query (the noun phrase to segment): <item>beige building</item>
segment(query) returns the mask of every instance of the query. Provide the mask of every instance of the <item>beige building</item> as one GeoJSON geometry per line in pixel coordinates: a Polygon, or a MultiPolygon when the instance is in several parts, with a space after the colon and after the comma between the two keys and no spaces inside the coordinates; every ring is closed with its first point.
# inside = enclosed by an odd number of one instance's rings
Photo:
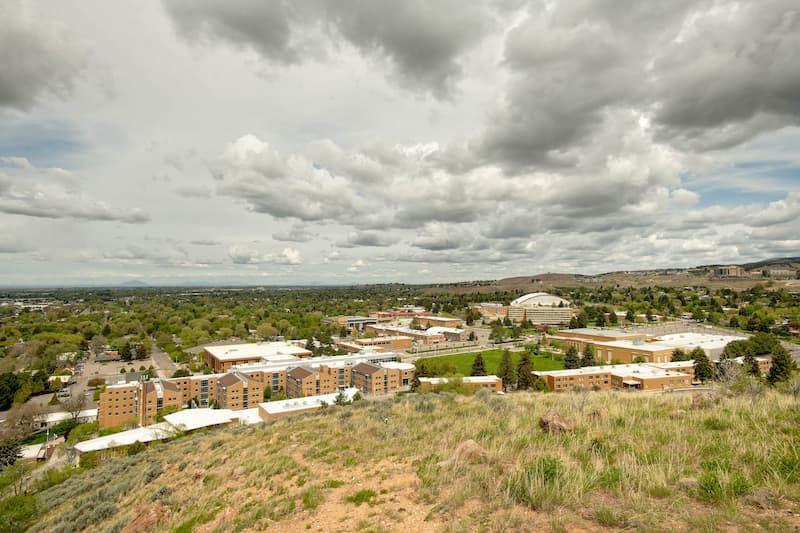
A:
{"type": "Polygon", "coordinates": [[[411,323],[423,328],[439,327],[450,328],[460,328],[462,324],[462,320],[458,318],[434,316],[416,316],[411,323]]]}
{"type": "Polygon", "coordinates": [[[553,371],[533,371],[534,375],[539,377],[546,382],[550,391],[560,392],[583,388],[596,390],[613,389],[660,390],[691,387],[693,375],[654,365],[642,363],[643,364],[613,365],[586,367],[576,369],[553,371]]]}

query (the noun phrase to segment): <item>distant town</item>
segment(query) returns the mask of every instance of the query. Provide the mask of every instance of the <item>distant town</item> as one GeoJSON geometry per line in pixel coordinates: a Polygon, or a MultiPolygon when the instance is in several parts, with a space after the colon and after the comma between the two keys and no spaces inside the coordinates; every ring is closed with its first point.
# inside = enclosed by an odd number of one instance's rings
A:
{"type": "MultiPolygon", "coordinates": [[[[528,389],[555,392],[614,389],[650,393],[695,390],[715,381],[749,376],[773,383],[789,379],[798,357],[798,294],[763,283],[744,291],[695,287],[667,288],[584,287],[522,294],[499,293],[474,301],[476,295],[428,293],[417,288],[398,286],[280,291],[266,289],[177,291],[155,289],[75,290],[7,294],[2,304],[4,434],[23,445],[22,457],[47,459],[58,446],[65,446],[76,465],[83,455],[171,438],[176,432],[259,422],[321,409],[328,405],[382,399],[393,395],[445,391],[511,393],[528,389]]],[[[717,267],[715,275],[729,277],[749,276],[741,267],[717,267]]]]}

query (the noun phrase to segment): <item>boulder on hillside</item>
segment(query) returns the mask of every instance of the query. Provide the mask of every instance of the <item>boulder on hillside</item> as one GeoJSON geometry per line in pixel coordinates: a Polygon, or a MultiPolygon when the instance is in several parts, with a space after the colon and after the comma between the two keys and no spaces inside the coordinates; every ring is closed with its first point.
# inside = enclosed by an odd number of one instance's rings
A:
{"type": "Polygon", "coordinates": [[[461,443],[455,450],[449,460],[443,461],[440,465],[445,466],[453,463],[460,462],[475,463],[484,461],[487,457],[487,451],[475,441],[470,439],[461,443]]]}
{"type": "Polygon", "coordinates": [[[542,430],[547,433],[555,433],[572,432],[574,428],[574,425],[572,421],[563,417],[554,409],[549,409],[539,421],[539,425],[542,430]]]}

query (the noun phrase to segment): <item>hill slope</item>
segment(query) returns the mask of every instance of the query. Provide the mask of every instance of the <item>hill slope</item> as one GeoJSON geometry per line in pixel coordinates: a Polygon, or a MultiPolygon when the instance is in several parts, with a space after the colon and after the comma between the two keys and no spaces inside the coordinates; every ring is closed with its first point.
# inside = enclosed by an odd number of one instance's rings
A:
{"type": "Polygon", "coordinates": [[[505,396],[409,396],[391,401],[331,407],[318,413],[253,426],[225,429],[183,437],[130,457],[116,458],[38,495],[43,511],[32,531],[197,531],[497,531],[518,530],[591,531],[620,527],[648,530],[789,530],[800,525],[800,448],[800,411],[790,396],[776,394],[698,402],[689,394],[637,395],[606,392],[586,394],[512,394],[505,396]],[[537,420],[552,406],[575,421],[575,431],[564,435],[542,433],[537,420]],[[464,443],[472,438],[478,445],[465,450],[464,443]]]}

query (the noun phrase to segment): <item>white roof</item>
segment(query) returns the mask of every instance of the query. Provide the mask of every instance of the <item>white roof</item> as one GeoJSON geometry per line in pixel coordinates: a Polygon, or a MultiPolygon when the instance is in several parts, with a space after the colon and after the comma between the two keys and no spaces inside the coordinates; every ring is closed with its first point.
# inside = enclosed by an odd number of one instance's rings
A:
{"type": "Polygon", "coordinates": [[[205,350],[221,361],[242,359],[245,358],[262,358],[273,362],[285,361],[290,362],[300,355],[308,355],[312,353],[304,348],[288,342],[265,342],[263,343],[250,343],[230,345],[212,346],[207,346],[203,349],[205,350]]]}
{"type": "MultiPolygon", "coordinates": [[[[34,419],[39,422],[56,423],[73,418],[70,412],[55,412],[36,416],[34,419]]],[[[77,419],[81,419],[92,418],[96,419],[98,414],[98,409],[93,409],[81,410],[78,414],[77,419]]]]}
{"type": "Polygon", "coordinates": [[[625,378],[634,377],[648,378],[661,377],[665,377],[686,376],[686,374],[660,367],[660,365],[644,363],[632,364],[608,365],[585,367],[574,369],[551,371],[534,371],[535,375],[557,377],[579,375],[589,375],[603,373],[613,374],[616,376],[625,378]]]}
{"type": "MultiPolygon", "coordinates": [[[[493,383],[498,382],[500,378],[494,375],[488,375],[486,376],[467,376],[460,379],[465,383],[473,383],[477,384],[482,383],[493,383]]],[[[448,383],[450,378],[444,377],[420,377],[419,380],[422,383],[429,383],[433,385],[448,383]]]]}
{"type": "Polygon", "coordinates": [[[377,352],[363,351],[359,353],[337,356],[323,356],[301,359],[296,359],[292,362],[278,362],[266,361],[239,365],[235,365],[234,369],[244,372],[248,372],[261,371],[265,372],[285,370],[299,366],[307,368],[317,368],[321,365],[338,368],[363,362],[373,362],[378,363],[396,360],[398,356],[392,352],[377,352]]]}
{"type": "Polygon", "coordinates": [[[39,443],[41,444],[36,444],[24,446],[21,446],[20,451],[20,458],[25,459],[36,459],[41,451],[43,444],[39,443]]]}
{"type": "Polygon", "coordinates": [[[458,334],[462,334],[465,330],[457,328],[443,327],[437,326],[435,327],[428,328],[427,332],[434,334],[440,334],[449,333],[458,334]]]}
{"type": "Polygon", "coordinates": [[[528,307],[539,306],[545,306],[549,307],[558,306],[563,303],[564,306],[568,306],[571,304],[568,301],[556,296],[541,292],[536,293],[531,293],[520,297],[511,302],[511,306],[524,306],[528,307]]]}
{"type": "Polygon", "coordinates": [[[460,321],[460,319],[456,317],[452,317],[432,316],[424,315],[416,317],[418,319],[422,319],[434,322],[441,322],[457,320],[460,321]]]}
{"type": "MultiPolygon", "coordinates": [[[[268,413],[273,414],[287,413],[321,407],[322,403],[333,405],[339,393],[332,393],[323,395],[306,397],[272,402],[265,402],[258,405],[268,413]]],[[[351,387],[343,391],[346,400],[350,402],[359,389],[351,387]]]]}
{"type": "Polygon", "coordinates": [[[196,409],[186,409],[169,414],[164,416],[164,420],[173,426],[181,430],[190,431],[205,427],[228,424],[235,418],[239,418],[233,413],[237,412],[226,409],[198,408],[196,409]]]}
{"type": "Polygon", "coordinates": [[[415,369],[415,365],[409,363],[395,362],[384,362],[379,365],[384,368],[391,369],[402,370],[406,371],[415,369]]]}
{"type": "Polygon", "coordinates": [[[113,434],[81,442],[75,445],[74,448],[81,453],[106,449],[129,445],[138,441],[142,443],[165,439],[174,436],[175,428],[168,423],[163,422],[158,424],[113,434]]]}
{"type": "Polygon", "coordinates": [[[387,331],[403,333],[407,335],[414,336],[427,336],[442,335],[439,333],[431,332],[432,327],[427,330],[416,330],[412,328],[405,327],[399,326],[373,326],[376,331],[387,331]]]}
{"type": "Polygon", "coordinates": [[[627,340],[620,340],[616,341],[594,341],[593,344],[603,347],[613,347],[633,349],[644,352],[653,352],[673,349],[672,346],[666,345],[656,342],[635,341],[627,340]]]}
{"type": "Polygon", "coordinates": [[[657,342],[665,346],[692,349],[696,347],[701,347],[707,352],[711,350],[723,349],[728,343],[738,340],[746,340],[746,337],[740,336],[697,333],[679,333],[659,336],[657,342]]]}

